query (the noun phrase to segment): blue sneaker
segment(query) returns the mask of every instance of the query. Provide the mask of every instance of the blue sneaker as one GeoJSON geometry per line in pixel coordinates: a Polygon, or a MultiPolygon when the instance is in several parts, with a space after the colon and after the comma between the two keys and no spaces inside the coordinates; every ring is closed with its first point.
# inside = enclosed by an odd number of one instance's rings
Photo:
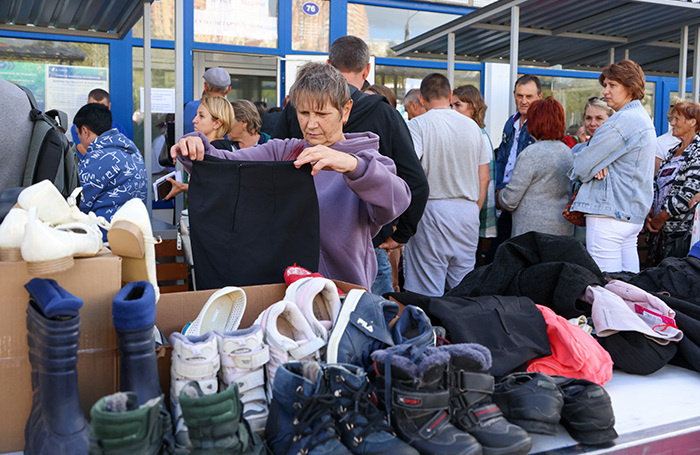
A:
{"type": "Polygon", "coordinates": [[[407,305],[404,309],[399,318],[391,329],[394,345],[409,344],[417,347],[426,346],[436,346],[436,336],[429,318],[423,310],[417,306],[407,305]]]}
{"type": "Polygon", "coordinates": [[[395,319],[399,311],[398,304],[362,290],[353,289],[347,294],[335,324],[329,336],[326,358],[328,363],[339,363],[357,365],[368,371],[373,367],[370,355],[373,351],[395,345],[389,328],[391,321],[395,319]]]}

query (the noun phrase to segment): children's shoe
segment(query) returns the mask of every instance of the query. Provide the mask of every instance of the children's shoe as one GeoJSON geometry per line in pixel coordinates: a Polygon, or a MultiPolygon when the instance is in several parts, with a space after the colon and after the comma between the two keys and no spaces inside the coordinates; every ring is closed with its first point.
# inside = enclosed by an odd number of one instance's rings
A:
{"type": "Polygon", "coordinates": [[[310,277],[300,279],[294,282],[287,288],[284,299],[290,301],[295,302],[314,331],[316,335],[327,341],[331,329],[338,316],[341,306],[337,288],[333,281],[324,278],[314,277],[310,277]]]}
{"type": "Polygon", "coordinates": [[[552,378],[546,374],[534,372],[520,372],[507,375],[494,385],[493,401],[502,411],[508,421],[519,426],[528,432],[552,435],[556,433],[564,402],[563,395],[552,378]]]}
{"type": "Polygon", "coordinates": [[[221,289],[212,294],[203,307],[198,316],[184,331],[185,335],[201,335],[211,331],[230,332],[236,330],[239,325],[246,308],[246,294],[240,287],[230,286],[221,289]]]}
{"type": "Polygon", "coordinates": [[[188,431],[183,419],[178,397],[184,386],[191,381],[196,381],[204,394],[215,394],[218,390],[218,382],[217,375],[220,365],[220,358],[216,335],[212,332],[199,336],[186,336],[174,331],[169,339],[172,346],[171,375],[171,387],[170,392],[171,410],[175,424],[175,441],[178,446],[185,447],[190,444],[188,431]]]}
{"type": "Polygon", "coordinates": [[[283,300],[269,307],[259,315],[254,324],[261,325],[263,332],[263,340],[270,348],[270,359],[266,366],[268,401],[272,395],[272,389],[277,369],[284,363],[292,361],[300,361],[304,359],[315,360],[320,360],[320,349],[325,346],[324,340],[316,335],[295,303],[283,300]]]}
{"type": "Polygon", "coordinates": [[[615,419],[610,397],[603,387],[588,380],[558,376],[552,376],[564,398],[564,403],[561,413],[561,422],[573,439],[584,444],[595,445],[603,444],[616,439],[618,435],[614,428],[615,419]]]}
{"type": "Polygon", "coordinates": [[[263,330],[258,324],[249,328],[227,332],[216,332],[221,362],[219,376],[224,388],[237,387],[243,406],[243,414],[253,430],[258,433],[263,433],[268,414],[268,410],[265,392],[264,366],[270,359],[268,346],[263,343],[263,330]]]}
{"type": "Polygon", "coordinates": [[[406,344],[410,344],[416,346],[436,346],[436,333],[434,330],[429,318],[421,308],[407,304],[396,322],[391,328],[392,336],[395,345],[406,344]]]}
{"type": "Polygon", "coordinates": [[[287,286],[289,286],[296,281],[303,278],[314,277],[325,278],[321,274],[317,273],[313,273],[306,269],[294,263],[294,265],[286,268],[284,274],[284,279],[287,286]]]}

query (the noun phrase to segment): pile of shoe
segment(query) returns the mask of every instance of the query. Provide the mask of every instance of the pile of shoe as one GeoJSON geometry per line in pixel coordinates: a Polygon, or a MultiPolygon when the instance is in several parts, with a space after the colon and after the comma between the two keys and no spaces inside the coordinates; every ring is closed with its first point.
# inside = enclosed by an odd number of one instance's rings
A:
{"type": "Polygon", "coordinates": [[[547,375],[539,372],[518,372],[504,377],[495,385],[494,400],[502,410],[507,419],[519,425],[529,432],[551,435],[557,433],[557,424],[561,423],[574,440],[587,445],[598,445],[610,442],[618,436],[614,428],[615,420],[610,397],[603,387],[588,380],[547,375]]]}

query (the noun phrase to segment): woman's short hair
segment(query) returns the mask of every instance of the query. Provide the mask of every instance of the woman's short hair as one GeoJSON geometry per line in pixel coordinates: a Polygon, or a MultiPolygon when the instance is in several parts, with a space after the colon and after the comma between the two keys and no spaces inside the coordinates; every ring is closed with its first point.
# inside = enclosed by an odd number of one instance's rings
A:
{"type": "Polygon", "coordinates": [[[367,92],[368,91],[378,95],[384,96],[395,109],[397,106],[397,98],[393,91],[386,86],[377,84],[373,84],[363,91],[367,92]]]}
{"type": "Polygon", "coordinates": [[[298,70],[297,77],[290,90],[289,97],[293,105],[298,109],[301,101],[310,103],[309,107],[319,109],[324,107],[326,102],[330,102],[332,106],[342,113],[346,103],[350,98],[350,92],[347,81],[341,73],[335,68],[327,63],[315,62],[310,62],[305,64],[298,70]]]}
{"type": "Polygon", "coordinates": [[[252,135],[260,133],[262,122],[261,118],[255,104],[247,100],[242,99],[231,102],[234,112],[236,121],[240,122],[244,122],[247,124],[246,129],[248,133],[252,135]]]}
{"type": "Polygon", "coordinates": [[[582,116],[585,120],[586,111],[588,107],[596,107],[605,111],[609,118],[611,116],[615,113],[615,110],[607,105],[607,104],[602,98],[598,97],[590,97],[587,101],[584,108],[582,116]]]}
{"type": "Polygon", "coordinates": [[[534,101],[529,107],[527,117],[527,127],[528,131],[532,137],[538,140],[561,140],[564,138],[566,129],[564,109],[560,103],[550,96],[544,99],[534,101]]]}
{"type": "Polygon", "coordinates": [[[644,98],[645,94],[645,76],[640,66],[636,62],[626,59],[604,67],[598,80],[602,86],[606,78],[616,81],[625,87],[634,100],[640,100],[644,98]]]}
{"type": "Polygon", "coordinates": [[[695,129],[696,135],[700,130],[700,104],[694,102],[684,101],[679,101],[673,106],[672,110],[672,114],[677,115],[679,114],[689,120],[694,118],[696,120],[695,129]]]}
{"type": "Polygon", "coordinates": [[[474,110],[474,116],[473,120],[482,128],[485,128],[485,124],[484,120],[486,111],[488,108],[479,90],[475,86],[468,84],[455,88],[452,94],[463,102],[469,104],[474,110]]]}
{"type": "Polygon", "coordinates": [[[205,96],[201,98],[201,105],[207,109],[214,120],[220,120],[222,124],[216,131],[216,137],[222,137],[228,134],[232,127],[235,119],[235,115],[232,107],[230,103],[226,98],[219,96],[205,96]]]}

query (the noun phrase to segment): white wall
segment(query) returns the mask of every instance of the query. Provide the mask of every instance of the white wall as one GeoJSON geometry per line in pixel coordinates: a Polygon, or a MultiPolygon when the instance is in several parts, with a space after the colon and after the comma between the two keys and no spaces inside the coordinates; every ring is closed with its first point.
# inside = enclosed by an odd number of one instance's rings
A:
{"type": "Polygon", "coordinates": [[[502,137],[503,126],[511,114],[509,114],[512,97],[512,89],[510,86],[510,68],[509,64],[497,63],[485,63],[483,95],[488,108],[485,119],[486,126],[486,130],[490,137],[494,148],[500,144],[502,137]]]}

